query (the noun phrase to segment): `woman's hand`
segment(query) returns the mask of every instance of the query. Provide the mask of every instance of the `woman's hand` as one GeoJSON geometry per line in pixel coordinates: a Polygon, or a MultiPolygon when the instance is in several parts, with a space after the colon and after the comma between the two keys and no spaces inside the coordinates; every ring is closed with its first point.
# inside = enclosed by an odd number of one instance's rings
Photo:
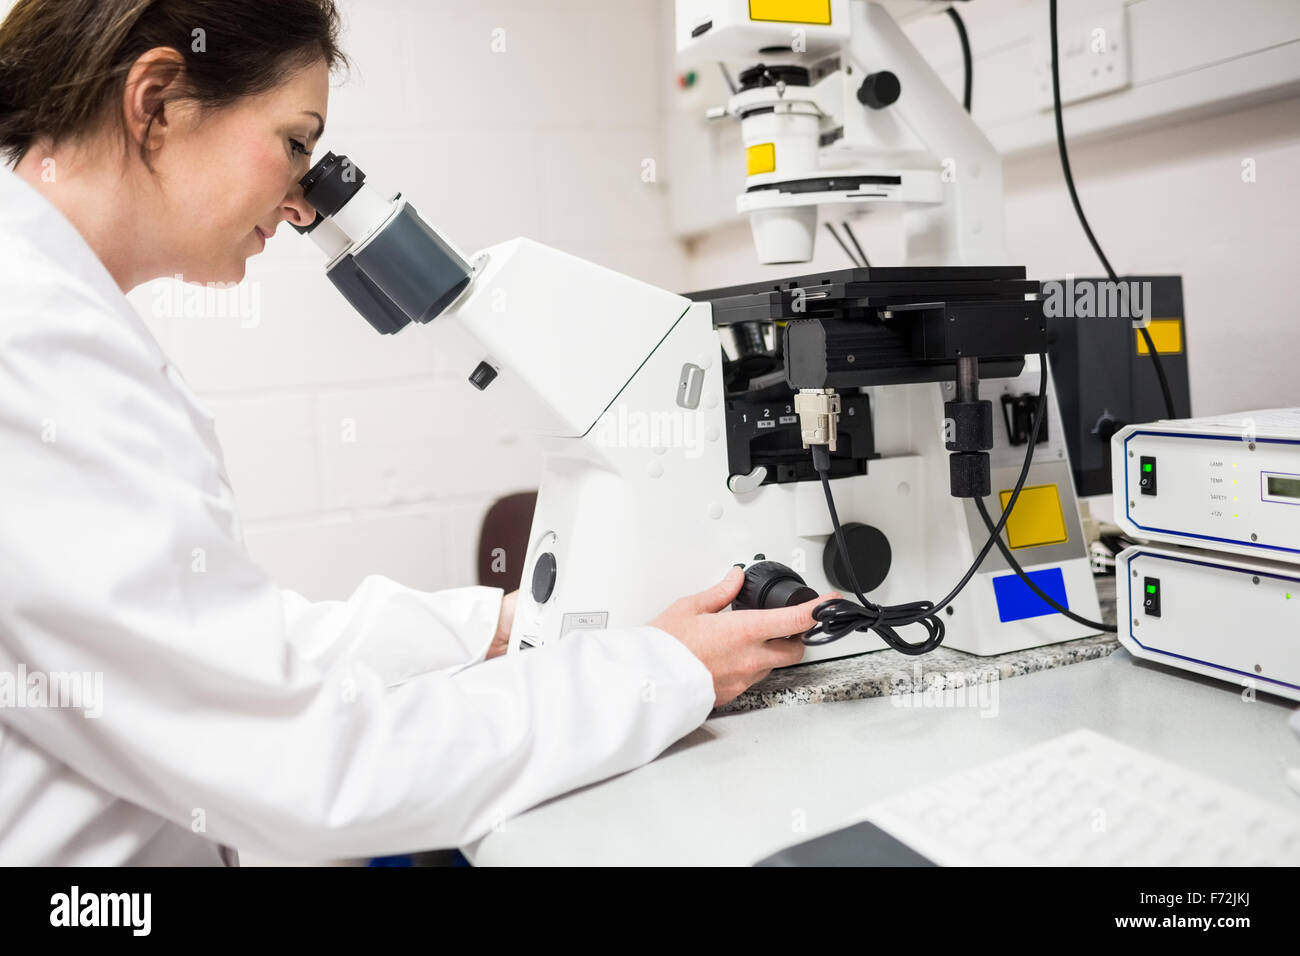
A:
{"type": "Polygon", "coordinates": [[[496,632],[485,658],[490,659],[507,653],[518,594],[518,590],[503,596],[500,614],[496,632]]]}
{"type": "Polygon", "coordinates": [[[744,571],[734,567],[722,581],[705,591],[678,600],[650,624],[677,638],[703,662],[714,677],[715,707],[724,704],[767,676],[773,668],[797,663],[803,658],[804,646],[797,636],[816,625],[810,613],[821,602],[843,596],[833,591],[797,606],[767,610],[744,610],[719,613],[735,599],[744,581],[744,571]]]}

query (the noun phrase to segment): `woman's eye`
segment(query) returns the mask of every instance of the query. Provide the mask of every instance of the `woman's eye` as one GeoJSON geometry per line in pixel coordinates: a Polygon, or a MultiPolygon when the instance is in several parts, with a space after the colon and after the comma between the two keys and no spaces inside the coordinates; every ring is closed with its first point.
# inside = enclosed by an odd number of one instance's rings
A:
{"type": "Polygon", "coordinates": [[[304,144],[297,140],[290,138],[289,141],[292,154],[300,154],[305,157],[309,156],[309,153],[304,144]]]}

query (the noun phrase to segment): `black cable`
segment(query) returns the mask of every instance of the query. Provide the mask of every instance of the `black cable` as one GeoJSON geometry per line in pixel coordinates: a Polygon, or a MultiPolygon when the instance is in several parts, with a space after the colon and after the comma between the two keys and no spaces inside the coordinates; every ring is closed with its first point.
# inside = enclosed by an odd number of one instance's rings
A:
{"type": "MultiPolygon", "coordinates": [[[[1051,0],[1049,5],[1051,66],[1056,136],[1063,173],[1072,203],[1085,234],[1111,282],[1118,283],[1118,277],[1101,248],[1082,209],[1073,178],[1065,139],[1060,88],[1057,16],[1057,0],[1051,0]]],[[[1177,416],[1171,391],[1162,362],[1146,326],[1140,326],[1139,330],[1149,351],[1159,383],[1168,418],[1176,420],[1177,416]]]]}
{"type": "MultiPolygon", "coordinates": [[[[802,636],[804,645],[813,646],[830,643],[858,630],[874,631],[891,648],[911,656],[927,653],[941,645],[945,632],[944,622],[938,615],[970,581],[996,542],[1018,499],[1031,467],[1035,444],[1029,441],[1024,462],[1011,496],[994,530],[966,573],[948,595],[939,602],[921,601],[902,605],[882,606],[872,603],[863,594],[848,554],[829,484],[829,451],[825,445],[813,445],[814,464],[821,480],[831,517],[838,549],[859,604],[844,598],[822,602],[812,612],[813,619],[820,623],[802,636]],[[917,643],[902,641],[895,628],[919,622],[927,631],[927,639],[917,643]]],[[[1037,435],[1041,428],[1047,393],[1047,357],[1041,352],[1039,398],[1030,434],[1037,435]]]]}
{"type": "Polygon", "coordinates": [[[827,222],[825,225],[855,267],[862,265],[855,257],[841,238],[831,223],[827,222]]]}
{"type": "Polygon", "coordinates": [[[861,260],[861,264],[866,267],[870,266],[869,260],[859,243],[851,227],[847,221],[842,221],[842,226],[857,252],[861,260]]]}
{"type": "MultiPolygon", "coordinates": [[[[1012,554],[1008,546],[999,533],[996,538],[998,546],[1004,558],[1012,569],[1033,592],[1057,612],[1074,621],[1088,627],[1101,631],[1117,632],[1117,626],[1092,621],[1073,612],[1058,603],[1038,586],[1023,569],[1012,554]]],[[[986,527],[992,531],[994,527],[992,520],[982,498],[976,497],[974,503],[986,527]]]]}
{"type": "MultiPolygon", "coordinates": [[[[818,470],[823,486],[838,548],[861,607],[846,599],[835,599],[818,605],[811,616],[820,623],[803,636],[803,643],[809,647],[832,642],[855,630],[871,630],[876,632],[887,645],[902,653],[913,656],[929,652],[939,646],[945,633],[945,626],[931,602],[921,601],[902,605],[876,606],[864,596],[851,563],[829,485],[828,470],[818,462],[818,470]],[[897,633],[895,627],[906,623],[921,623],[928,635],[926,640],[917,644],[907,643],[897,633]],[[823,638],[816,638],[817,633],[825,634],[823,638]]],[[[817,451],[827,446],[814,446],[814,458],[818,458],[817,451]]]]}
{"type": "Polygon", "coordinates": [[[955,26],[960,40],[964,65],[964,87],[963,104],[966,112],[970,113],[972,106],[972,89],[973,73],[971,48],[967,31],[963,20],[955,7],[949,7],[947,11],[955,26]]]}

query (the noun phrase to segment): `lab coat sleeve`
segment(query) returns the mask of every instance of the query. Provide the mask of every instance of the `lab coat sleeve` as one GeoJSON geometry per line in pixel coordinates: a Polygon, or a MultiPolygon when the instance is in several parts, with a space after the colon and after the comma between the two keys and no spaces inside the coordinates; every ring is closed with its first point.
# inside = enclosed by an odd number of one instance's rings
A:
{"type": "Polygon", "coordinates": [[[431,670],[465,667],[484,660],[497,629],[503,593],[500,588],[478,586],[430,592],[408,588],[382,575],[367,576],[347,600],[312,602],[289,588],[281,590],[287,637],[301,656],[326,670],[348,659],[369,664],[388,685],[395,685],[415,674],[431,670]]]}
{"type": "Polygon", "coordinates": [[[710,673],[684,645],[652,626],[574,635],[558,645],[465,666],[438,666],[480,652],[500,596],[469,591],[440,602],[370,581],[351,604],[316,606],[283,592],[245,552],[210,417],[196,412],[138,344],[114,331],[101,306],[66,295],[27,316],[10,312],[0,333],[0,459],[7,475],[0,517],[0,669],[85,676],[86,689],[101,679],[103,691],[80,706],[0,708],[0,720],[99,786],[217,842],[298,860],[343,857],[462,845],[485,834],[494,824],[546,799],[649,761],[705,719],[714,699],[710,673]],[[358,636],[394,622],[412,640],[425,623],[464,635],[459,648],[419,660],[375,650],[358,636]]]}

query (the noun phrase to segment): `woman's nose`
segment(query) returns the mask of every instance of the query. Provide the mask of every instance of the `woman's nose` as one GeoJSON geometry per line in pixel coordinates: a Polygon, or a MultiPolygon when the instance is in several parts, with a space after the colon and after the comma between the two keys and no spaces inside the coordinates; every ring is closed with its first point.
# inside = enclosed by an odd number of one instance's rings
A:
{"type": "Polygon", "coordinates": [[[301,227],[309,225],[316,219],[317,211],[305,200],[301,185],[295,183],[282,202],[281,210],[284,218],[292,224],[301,227]]]}

